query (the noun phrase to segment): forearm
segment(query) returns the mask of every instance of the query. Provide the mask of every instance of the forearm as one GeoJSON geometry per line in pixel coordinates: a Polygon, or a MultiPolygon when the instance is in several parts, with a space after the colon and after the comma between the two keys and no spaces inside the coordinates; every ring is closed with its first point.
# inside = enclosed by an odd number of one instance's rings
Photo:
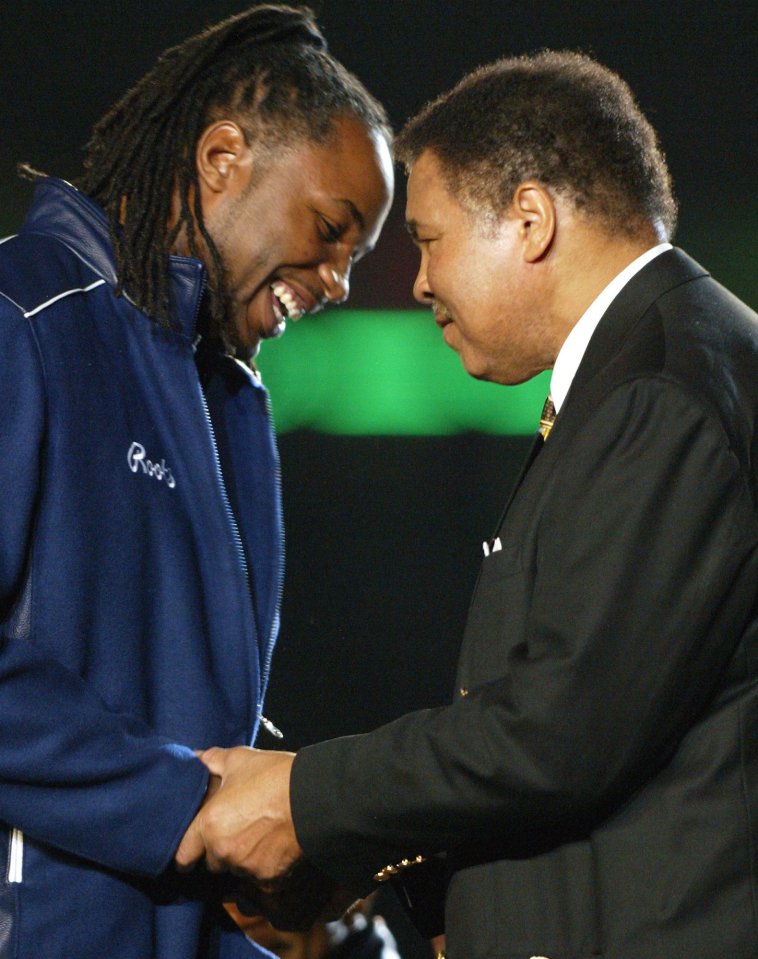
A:
{"type": "Polygon", "coordinates": [[[82,679],[43,655],[29,639],[5,639],[0,649],[0,789],[0,818],[38,840],[110,868],[156,876],[170,863],[174,850],[202,800],[207,784],[207,771],[190,749],[157,736],[147,725],[130,717],[112,712],[82,679]]]}

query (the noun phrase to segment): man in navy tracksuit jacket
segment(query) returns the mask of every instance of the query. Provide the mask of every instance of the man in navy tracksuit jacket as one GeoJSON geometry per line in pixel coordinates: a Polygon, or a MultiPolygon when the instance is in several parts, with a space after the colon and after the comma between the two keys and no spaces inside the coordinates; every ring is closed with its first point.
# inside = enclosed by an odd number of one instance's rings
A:
{"type": "MultiPolygon", "coordinates": [[[[186,62],[208,74],[184,77],[184,88],[205,84],[216,61],[241,73],[274,48],[267,76],[275,76],[277,56],[292,70],[301,59],[326,78],[330,106],[303,102],[299,113],[327,119],[331,135],[302,129],[288,151],[311,181],[302,185],[286,165],[264,179],[279,235],[242,203],[260,194],[242,117],[218,112],[218,98],[200,104],[196,179],[202,210],[185,202],[168,250],[180,255],[159,258],[171,308],[163,322],[138,305],[157,302],[136,274],[128,246],[147,227],[130,228],[137,188],[127,186],[118,200],[118,171],[91,197],[59,179],[39,178],[33,206],[18,234],[0,243],[0,848],[5,867],[0,902],[0,957],[22,959],[232,959],[258,950],[226,916],[210,881],[173,873],[172,854],[206,794],[208,772],[193,751],[212,744],[251,744],[258,727],[277,625],[283,561],[278,465],[266,391],[254,371],[229,353],[253,352],[260,338],[280,333],[284,322],[346,295],[350,261],[375,240],[389,203],[388,179],[377,157],[390,158],[379,108],[354,80],[337,73],[314,24],[301,12],[267,6],[244,14],[186,43],[186,62]],[[321,234],[338,216],[345,196],[358,215],[335,236],[321,234]],[[253,248],[249,263],[240,260],[240,226],[253,248]],[[280,258],[256,271],[263,243],[280,258]],[[358,89],[365,113],[344,104],[358,89]],[[214,334],[212,312],[226,309],[214,334]]],[[[163,186],[180,206],[183,155],[168,126],[165,137],[178,163],[163,186]]],[[[137,151],[128,171],[139,170],[142,139],[117,132],[118,148],[137,151]]],[[[137,111],[128,96],[115,112],[129,117],[137,111]]],[[[149,211],[165,235],[166,221],[159,205],[149,211]]],[[[165,110],[169,123],[183,110],[175,100],[165,110]]]]}

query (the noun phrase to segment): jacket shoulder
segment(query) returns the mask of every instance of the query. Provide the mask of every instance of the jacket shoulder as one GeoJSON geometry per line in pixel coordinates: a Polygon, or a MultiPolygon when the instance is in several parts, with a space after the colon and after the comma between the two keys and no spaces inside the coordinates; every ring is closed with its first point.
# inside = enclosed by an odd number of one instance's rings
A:
{"type": "Polygon", "coordinates": [[[590,391],[597,398],[604,391],[629,388],[642,381],[654,384],[661,403],[674,396],[687,396],[691,405],[718,423],[732,450],[749,474],[758,449],[758,315],[708,275],[701,275],[663,292],[649,307],[623,338],[616,353],[590,384],[590,391]]]}
{"type": "Polygon", "coordinates": [[[104,278],[82,260],[60,240],[44,235],[22,233],[0,241],[0,306],[5,307],[1,313],[8,311],[28,317],[35,315],[67,295],[78,292],[86,292],[105,283],[104,278]]]}

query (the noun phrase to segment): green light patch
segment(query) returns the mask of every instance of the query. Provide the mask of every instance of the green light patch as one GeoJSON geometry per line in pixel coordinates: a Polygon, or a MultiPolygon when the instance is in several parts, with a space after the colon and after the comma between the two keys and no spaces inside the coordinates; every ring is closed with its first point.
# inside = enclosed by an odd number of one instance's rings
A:
{"type": "Polygon", "coordinates": [[[456,353],[445,345],[429,311],[371,311],[339,309],[289,325],[282,340],[263,342],[257,364],[271,395],[275,421],[279,433],[301,428],[342,435],[443,435],[471,431],[511,435],[535,433],[549,384],[549,370],[520,386],[507,387],[474,380],[465,372],[456,353]]]}

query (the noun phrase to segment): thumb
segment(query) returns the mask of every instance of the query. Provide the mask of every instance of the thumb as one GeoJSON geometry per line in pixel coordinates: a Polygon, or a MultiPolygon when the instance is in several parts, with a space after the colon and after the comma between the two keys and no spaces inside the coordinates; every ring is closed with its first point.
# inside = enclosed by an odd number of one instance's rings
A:
{"type": "Polygon", "coordinates": [[[225,770],[227,758],[227,750],[219,747],[212,747],[199,754],[199,758],[206,766],[212,774],[223,777],[225,770]]]}

